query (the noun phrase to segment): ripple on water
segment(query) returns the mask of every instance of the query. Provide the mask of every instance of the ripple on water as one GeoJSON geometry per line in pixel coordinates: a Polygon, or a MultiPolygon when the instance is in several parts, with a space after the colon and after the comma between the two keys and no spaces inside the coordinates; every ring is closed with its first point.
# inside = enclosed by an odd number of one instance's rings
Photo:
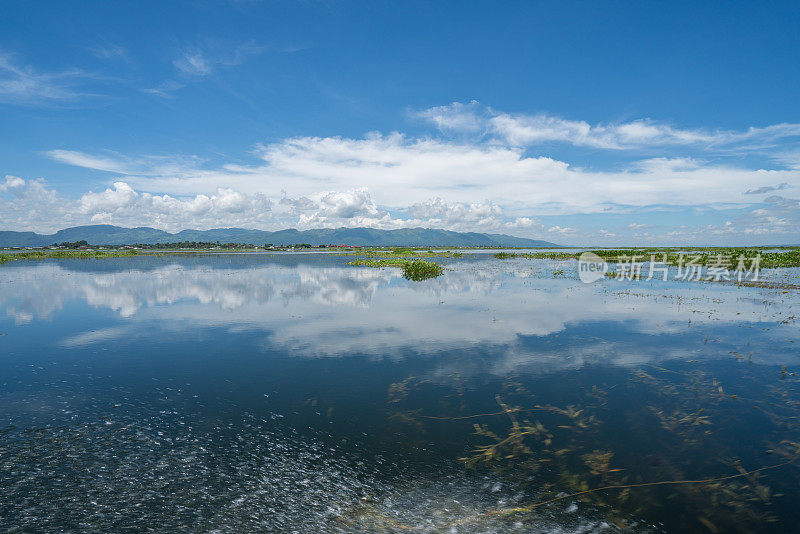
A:
{"type": "Polygon", "coordinates": [[[518,505],[529,500],[523,493],[492,478],[457,468],[431,475],[403,477],[401,465],[388,468],[380,462],[364,462],[355,457],[346,444],[336,445],[290,431],[276,430],[273,421],[250,417],[240,423],[200,430],[173,412],[162,412],[144,420],[109,419],[95,423],[10,432],[0,446],[0,518],[5,531],[73,530],[114,532],[133,531],[170,531],[239,532],[243,531],[326,532],[384,531],[451,532],[603,532],[617,530],[599,519],[590,519],[571,502],[525,518],[480,518],[487,509],[518,505]]]}

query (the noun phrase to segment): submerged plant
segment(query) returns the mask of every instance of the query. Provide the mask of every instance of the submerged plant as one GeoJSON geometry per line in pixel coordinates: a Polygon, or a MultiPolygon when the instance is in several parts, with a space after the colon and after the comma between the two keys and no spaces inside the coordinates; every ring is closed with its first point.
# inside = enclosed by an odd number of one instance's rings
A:
{"type": "MultiPolygon", "coordinates": [[[[414,418],[404,424],[409,429],[438,424],[467,424],[476,436],[469,453],[460,459],[471,469],[489,470],[523,484],[535,479],[536,501],[525,505],[491,509],[452,525],[466,524],[500,517],[517,518],[563,500],[581,501],[603,512],[607,521],[623,528],[634,518],[669,516],[670,524],[696,530],[756,530],[777,518],[771,501],[785,492],[786,483],[776,479],[777,488],[768,483],[766,475],[793,465],[800,457],[800,445],[772,435],[764,444],[766,454],[783,457],[783,461],[769,462],[745,454],[732,442],[720,439],[721,421],[729,421],[743,395],[731,395],[718,379],[695,366],[670,369],[653,366],[655,376],[640,369],[629,373],[626,388],[580,385],[586,402],[563,405],[536,403],[535,395],[511,376],[503,383],[504,398],[494,397],[501,410],[468,410],[468,398],[457,405],[441,400],[442,415],[422,414],[414,397],[425,398],[431,392],[409,390],[404,382],[394,386],[390,400],[402,395],[403,409],[414,418]],[[614,413],[621,402],[631,406],[623,421],[614,413]],[[670,502],[684,503],[678,512],[667,512],[665,505],[670,502]],[[625,429],[626,439],[619,441],[619,432],[625,429]],[[630,449],[631,440],[642,447],[630,449]]],[[[759,399],[758,418],[764,417],[783,429],[800,430],[800,419],[795,415],[800,402],[793,399],[794,381],[787,370],[786,377],[759,399]]]]}

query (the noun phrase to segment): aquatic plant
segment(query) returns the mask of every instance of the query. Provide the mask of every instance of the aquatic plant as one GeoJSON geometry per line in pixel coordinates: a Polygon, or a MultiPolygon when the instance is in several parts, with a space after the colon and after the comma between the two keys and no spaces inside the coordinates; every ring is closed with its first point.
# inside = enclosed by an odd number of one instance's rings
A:
{"type": "Polygon", "coordinates": [[[498,259],[509,259],[518,257],[519,255],[515,253],[501,252],[494,254],[494,257],[498,259]]]}
{"type": "Polygon", "coordinates": [[[408,260],[400,258],[384,258],[380,259],[361,259],[348,262],[348,265],[357,266],[362,266],[375,268],[396,267],[402,268],[408,261],[408,260]]]}
{"type": "Polygon", "coordinates": [[[382,258],[380,259],[366,259],[354,260],[348,263],[348,265],[377,268],[394,267],[402,269],[402,276],[407,279],[413,281],[420,281],[437,277],[443,274],[444,269],[440,264],[420,259],[409,260],[401,258],[382,258]]]}
{"type": "MultiPolygon", "coordinates": [[[[488,469],[516,481],[535,480],[534,503],[490,510],[448,525],[453,526],[507,516],[515,520],[566,499],[585,502],[604,511],[607,521],[623,528],[634,518],[670,516],[670,524],[688,530],[758,530],[777,518],[772,500],[787,491],[786,481],[776,480],[777,489],[767,484],[765,476],[797,462],[800,445],[779,438],[785,431],[800,432],[796,395],[800,380],[780,366],[773,387],[757,398],[746,398],[740,393],[729,392],[720,380],[695,364],[685,367],[638,369],[629,372],[625,389],[584,384],[577,393],[588,401],[562,406],[535,403],[536,396],[512,376],[503,383],[503,397],[495,396],[500,411],[480,410],[487,413],[469,413],[466,399],[460,393],[458,406],[440,396],[441,415],[425,414],[415,401],[430,397],[432,386],[417,382],[413,389],[404,381],[393,386],[389,403],[403,402],[404,425],[410,433],[421,424],[468,424],[477,438],[471,453],[461,459],[469,469],[488,469]],[[733,413],[750,408],[752,402],[755,421],[740,420],[745,424],[758,424],[759,417],[782,430],[763,440],[765,454],[784,456],[784,462],[760,462],[758,457],[741,456],[743,450],[718,432],[726,431],[733,413]],[[619,415],[616,411],[622,403],[630,408],[625,418],[632,440],[646,427],[646,449],[630,449],[627,440],[619,441],[619,415]],[[684,503],[677,514],[664,509],[667,502],[684,503]],[[504,427],[497,417],[505,419],[511,424],[504,427]]],[[[452,385],[462,391],[460,380],[452,385]]]]}
{"type": "Polygon", "coordinates": [[[120,250],[43,250],[5,254],[0,254],[0,264],[4,264],[12,261],[31,260],[62,259],[70,258],[87,259],[95,259],[125,257],[137,255],[139,251],[131,249],[122,251],[120,250]]]}
{"type": "Polygon", "coordinates": [[[760,268],[796,267],[800,266],[800,247],[782,247],[778,250],[759,247],[694,247],[682,248],[666,247],[660,248],[603,249],[588,249],[572,251],[558,251],[525,253],[520,256],[531,259],[552,259],[557,260],[578,259],[583,252],[591,252],[608,262],[629,262],[633,260],[641,262],[654,261],[674,265],[684,264],[690,259],[697,265],[705,266],[712,265],[734,270],[741,259],[745,261],[745,267],[750,268],[754,257],[760,255],[760,268]]]}
{"type": "Polygon", "coordinates": [[[417,250],[410,248],[402,247],[389,250],[379,249],[375,250],[371,249],[363,249],[356,251],[338,252],[338,254],[343,255],[360,256],[378,258],[396,258],[400,257],[411,258],[439,258],[462,257],[464,253],[456,252],[452,252],[448,250],[435,250],[431,249],[417,250]]]}
{"type": "Polygon", "coordinates": [[[437,277],[443,274],[444,270],[442,266],[437,263],[419,259],[405,262],[402,267],[403,271],[403,277],[412,281],[420,281],[437,277]]]}

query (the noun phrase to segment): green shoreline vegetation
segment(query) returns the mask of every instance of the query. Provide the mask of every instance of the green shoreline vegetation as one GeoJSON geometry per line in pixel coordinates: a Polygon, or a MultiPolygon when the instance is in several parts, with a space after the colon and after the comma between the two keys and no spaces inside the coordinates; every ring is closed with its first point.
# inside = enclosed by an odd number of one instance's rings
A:
{"type": "Polygon", "coordinates": [[[34,251],[16,252],[8,254],[0,253],[0,264],[4,264],[9,262],[23,260],[35,260],[58,259],[74,258],[83,259],[95,259],[136,256],[140,252],[131,248],[126,250],[50,250],[34,251]]]}
{"type": "Polygon", "coordinates": [[[521,254],[501,252],[494,255],[495,258],[504,259],[519,257],[531,259],[547,259],[564,260],[577,259],[585,252],[591,252],[607,262],[612,263],[652,261],[672,265],[686,265],[690,260],[695,265],[724,267],[735,269],[742,258],[749,267],[754,257],[760,254],[760,268],[800,267],[800,247],[788,247],[778,247],[782,252],[771,251],[764,247],[705,247],[701,248],[687,247],[624,249],[578,249],[571,251],[538,252],[521,254]]]}
{"type": "MultiPolygon", "coordinates": [[[[93,259],[111,257],[127,257],[142,254],[212,253],[265,251],[270,252],[287,252],[292,250],[325,251],[347,256],[360,256],[366,258],[352,261],[349,265],[376,267],[403,267],[408,261],[435,258],[462,258],[464,250],[482,251],[473,247],[435,249],[424,247],[313,247],[309,245],[266,245],[262,247],[248,244],[191,242],[168,244],[99,247],[80,242],[76,243],[66,243],[45,249],[5,249],[11,252],[0,252],[0,264],[18,260],[36,260],[70,258],[93,259]]],[[[503,260],[516,258],[533,259],[576,260],[585,252],[591,252],[609,263],[638,262],[654,261],[671,265],[686,265],[690,260],[693,265],[723,267],[734,270],[743,258],[746,266],[750,267],[754,258],[760,254],[759,268],[777,268],[800,267],[800,247],[794,246],[778,247],[667,247],[608,249],[576,248],[569,250],[559,250],[536,252],[517,251],[510,249],[494,253],[492,257],[503,260]]]]}

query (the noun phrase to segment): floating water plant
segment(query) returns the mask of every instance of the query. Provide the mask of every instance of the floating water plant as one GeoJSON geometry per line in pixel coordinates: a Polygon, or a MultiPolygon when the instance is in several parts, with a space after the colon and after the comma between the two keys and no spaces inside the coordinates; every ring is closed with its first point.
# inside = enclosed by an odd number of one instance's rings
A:
{"type": "Polygon", "coordinates": [[[396,267],[402,269],[404,278],[413,281],[420,281],[437,277],[443,274],[444,268],[437,263],[419,259],[410,260],[399,258],[382,258],[380,259],[365,259],[348,262],[349,265],[358,266],[363,266],[375,268],[396,267]]]}
{"type": "Polygon", "coordinates": [[[402,268],[409,260],[398,258],[382,258],[378,259],[366,259],[354,260],[348,263],[348,265],[357,266],[362,266],[375,268],[396,267],[402,268]]]}
{"type": "MultiPolygon", "coordinates": [[[[736,268],[740,259],[744,259],[746,268],[750,266],[754,258],[760,254],[760,268],[795,267],[800,266],[800,247],[783,247],[779,250],[765,250],[759,247],[703,247],[697,248],[691,247],[686,249],[670,248],[642,248],[620,249],[591,249],[587,250],[608,262],[631,262],[634,257],[636,261],[643,262],[652,260],[672,265],[683,264],[691,259],[697,265],[705,266],[712,265],[732,270],[736,268]]],[[[578,259],[585,250],[524,253],[519,256],[532,259],[554,259],[558,260],[573,259],[578,259]]]]}
{"type": "Polygon", "coordinates": [[[0,254],[0,264],[21,260],[36,260],[57,259],[74,258],[83,259],[125,257],[139,254],[137,250],[130,249],[122,251],[118,250],[90,250],[86,251],[76,250],[36,251],[28,252],[22,252],[7,254],[0,254]]]}
{"type": "Polygon", "coordinates": [[[420,281],[437,277],[443,274],[444,268],[437,263],[418,259],[416,260],[408,261],[402,266],[403,272],[403,277],[412,281],[420,281]]]}

